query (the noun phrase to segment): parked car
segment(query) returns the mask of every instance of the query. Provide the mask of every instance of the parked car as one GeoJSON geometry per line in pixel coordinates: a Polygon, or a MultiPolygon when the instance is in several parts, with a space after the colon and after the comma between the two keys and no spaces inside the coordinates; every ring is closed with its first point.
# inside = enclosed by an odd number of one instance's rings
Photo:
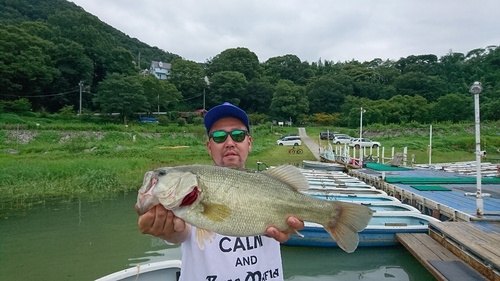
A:
{"type": "Polygon", "coordinates": [[[323,132],[321,132],[320,135],[320,139],[323,140],[330,139],[328,140],[333,140],[334,136],[333,133],[323,132]]]}
{"type": "Polygon", "coordinates": [[[369,139],[365,138],[355,138],[354,140],[353,138],[349,144],[349,146],[357,148],[364,147],[371,147],[375,148],[381,146],[380,142],[373,141],[369,139]]]}
{"type": "Polygon", "coordinates": [[[335,144],[349,144],[353,138],[347,135],[336,134],[332,142],[335,144]]]}
{"type": "Polygon", "coordinates": [[[297,146],[301,145],[301,140],[299,136],[286,136],[281,138],[276,141],[277,144],[283,146],[297,146]]]}

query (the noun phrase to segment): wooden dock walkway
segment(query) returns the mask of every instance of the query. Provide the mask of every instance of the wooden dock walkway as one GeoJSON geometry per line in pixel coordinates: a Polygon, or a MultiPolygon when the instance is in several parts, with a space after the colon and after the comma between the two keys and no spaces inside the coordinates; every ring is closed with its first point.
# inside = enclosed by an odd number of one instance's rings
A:
{"type": "Polygon", "coordinates": [[[444,281],[487,280],[470,266],[466,264],[457,256],[441,245],[427,234],[421,233],[397,233],[395,239],[408,249],[412,254],[438,281],[444,281]]]}
{"type": "Polygon", "coordinates": [[[477,204],[475,196],[465,196],[476,191],[476,184],[453,183],[457,179],[463,180],[469,176],[429,169],[415,169],[396,171],[385,171],[366,168],[347,171],[349,175],[357,177],[365,182],[385,191],[403,202],[418,208],[423,213],[438,218],[441,222],[429,224],[429,236],[423,236],[399,235],[398,241],[407,247],[422,264],[439,280],[477,280],[468,275],[480,274],[488,280],[500,281],[500,184],[494,181],[486,184],[483,178],[482,191],[491,195],[484,198],[484,214],[483,218],[477,218],[477,204]],[[421,190],[414,188],[414,183],[404,182],[388,182],[389,176],[406,179],[420,179],[426,185],[434,185],[430,180],[443,178],[443,182],[438,185],[447,189],[446,191],[421,190]]]}
{"type": "Polygon", "coordinates": [[[398,233],[395,239],[408,249],[436,279],[441,280],[457,281],[468,280],[489,280],[500,281],[500,223],[462,222],[433,222],[429,224],[429,235],[420,233],[398,233]]]}
{"type": "Polygon", "coordinates": [[[500,281],[500,223],[496,222],[440,222],[429,224],[429,232],[430,236],[456,255],[462,260],[471,266],[485,276],[490,280],[500,281]]]}

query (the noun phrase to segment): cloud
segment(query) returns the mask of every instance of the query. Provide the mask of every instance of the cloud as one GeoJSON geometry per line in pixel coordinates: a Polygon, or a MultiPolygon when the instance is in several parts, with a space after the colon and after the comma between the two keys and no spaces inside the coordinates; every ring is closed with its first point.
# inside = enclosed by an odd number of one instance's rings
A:
{"type": "Polygon", "coordinates": [[[431,54],[442,56],[450,51],[466,53],[470,50],[500,44],[500,34],[495,27],[500,26],[500,18],[496,15],[500,9],[500,0],[485,0],[478,2],[461,0],[381,1],[363,1],[317,0],[313,1],[285,0],[268,1],[262,0],[237,1],[221,0],[203,1],[187,0],[183,1],[121,0],[72,0],[78,5],[105,22],[128,35],[148,44],[197,62],[203,62],[229,48],[245,47],[256,53],[260,61],[288,54],[296,55],[302,60],[313,62],[319,59],[334,61],[345,61],[349,60],[368,61],[376,58],[396,60],[410,55],[431,54]]]}

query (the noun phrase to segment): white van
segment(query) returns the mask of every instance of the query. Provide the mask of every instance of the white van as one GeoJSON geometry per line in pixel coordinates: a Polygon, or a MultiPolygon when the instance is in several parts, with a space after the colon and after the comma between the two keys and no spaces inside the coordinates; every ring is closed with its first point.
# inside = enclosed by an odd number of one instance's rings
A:
{"type": "Polygon", "coordinates": [[[301,145],[301,141],[300,136],[286,136],[276,141],[277,144],[283,146],[297,146],[301,145]]]}

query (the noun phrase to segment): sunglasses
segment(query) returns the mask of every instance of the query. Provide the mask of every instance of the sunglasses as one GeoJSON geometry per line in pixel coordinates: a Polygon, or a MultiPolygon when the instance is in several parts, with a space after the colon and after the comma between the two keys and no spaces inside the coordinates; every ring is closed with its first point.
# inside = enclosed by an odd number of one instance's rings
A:
{"type": "Polygon", "coordinates": [[[214,142],[219,143],[224,142],[227,138],[229,134],[235,142],[242,142],[248,134],[249,133],[245,130],[237,129],[230,132],[228,132],[221,130],[215,131],[211,133],[210,132],[209,138],[212,138],[214,142]]]}

